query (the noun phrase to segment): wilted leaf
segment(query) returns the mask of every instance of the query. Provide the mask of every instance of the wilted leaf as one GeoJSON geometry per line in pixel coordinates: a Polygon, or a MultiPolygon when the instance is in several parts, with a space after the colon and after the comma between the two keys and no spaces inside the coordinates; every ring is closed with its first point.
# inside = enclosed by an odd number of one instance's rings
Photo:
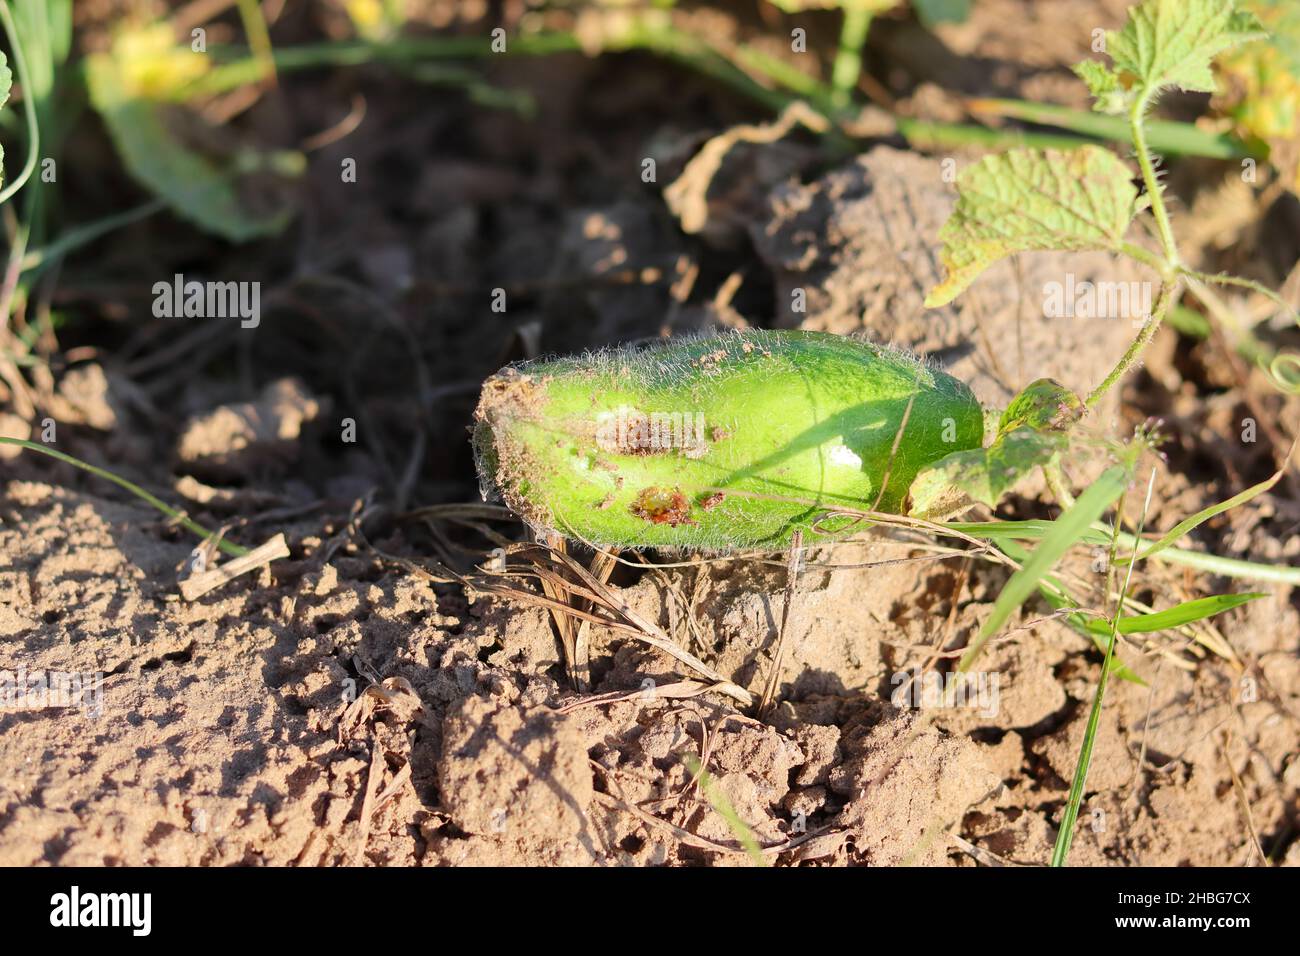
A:
{"type": "Polygon", "coordinates": [[[1088,145],[1070,151],[1019,149],[987,157],[962,171],[958,181],[959,197],[955,211],[939,233],[947,278],[929,293],[924,303],[930,307],[945,305],[963,291],[989,264],[1017,252],[1040,250],[1118,250],[1134,214],[1137,192],[1128,169],[1115,155],[1100,147],[1088,145]]]}
{"type": "Polygon", "coordinates": [[[227,129],[212,126],[174,102],[180,92],[206,68],[207,56],[173,46],[168,27],[119,33],[111,52],[92,55],[85,60],[86,81],[91,102],[101,116],[130,175],[167,202],[180,215],[204,229],[236,242],[279,232],[293,216],[284,181],[299,174],[306,164],[301,154],[289,151],[269,153],[233,142],[227,129]]]}
{"type": "Polygon", "coordinates": [[[1028,428],[1022,428],[1000,437],[990,447],[954,452],[922,470],[914,480],[910,490],[912,501],[910,514],[919,516],[933,513],[936,504],[949,500],[949,489],[956,489],[973,500],[992,507],[1017,483],[1029,473],[1051,461],[1066,444],[1063,436],[1041,433],[1028,428]]]}
{"type": "Polygon", "coordinates": [[[1001,416],[997,431],[999,437],[1023,427],[1041,431],[1063,431],[1081,418],[1086,409],[1081,399],[1071,390],[1050,379],[1043,378],[1033,382],[1016,395],[1001,416]]]}

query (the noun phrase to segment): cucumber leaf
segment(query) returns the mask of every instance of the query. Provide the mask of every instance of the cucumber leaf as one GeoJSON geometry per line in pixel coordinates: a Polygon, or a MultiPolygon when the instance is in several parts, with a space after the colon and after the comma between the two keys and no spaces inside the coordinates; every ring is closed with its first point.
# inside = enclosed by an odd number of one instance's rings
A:
{"type": "Polygon", "coordinates": [[[912,505],[908,512],[914,516],[934,514],[950,497],[950,491],[954,489],[965,494],[969,499],[992,507],[1028,473],[1052,461],[1066,444],[1063,436],[1041,433],[1028,428],[1020,428],[1001,436],[990,447],[954,452],[922,470],[914,480],[910,490],[912,505]]]}
{"type": "Polygon", "coordinates": [[[1101,112],[1122,113],[1137,99],[1144,102],[1170,86],[1191,92],[1215,92],[1215,82],[1211,67],[1212,59],[1222,52],[1265,35],[1257,18],[1249,12],[1237,10],[1232,0],[1147,0],[1130,8],[1128,19],[1122,30],[1107,32],[1105,46],[1114,64],[1110,68],[1094,60],[1076,66],[1076,73],[1085,81],[1096,100],[1095,108],[1101,112]]]}
{"type": "Polygon", "coordinates": [[[1065,433],[1083,414],[1084,405],[1075,393],[1050,379],[1038,379],[1017,394],[997,421],[994,441],[988,447],[955,452],[920,470],[910,489],[912,516],[931,518],[944,515],[973,500],[992,507],[1026,475],[1040,467],[1051,463],[1067,445],[1065,433]]]}
{"type": "Polygon", "coordinates": [[[980,273],[996,261],[1019,252],[1053,250],[1071,251],[1092,250],[1118,251],[1136,210],[1137,191],[1129,169],[1112,153],[1093,144],[1070,150],[1017,149],[985,157],[962,171],[958,178],[957,207],[938,234],[943,244],[941,258],[948,274],[943,282],[930,291],[924,302],[929,308],[945,305],[968,287],[980,273]]]}
{"type": "Polygon", "coordinates": [[[996,434],[1001,437],[1021,428],[1028,428],[1038,431],[1064,431],[1080,419],[1086,410],[1084,404],[1077,394],[1051,379],[1043,378],[1032,382],[1016,395],[1001,416],[996,434]]]}

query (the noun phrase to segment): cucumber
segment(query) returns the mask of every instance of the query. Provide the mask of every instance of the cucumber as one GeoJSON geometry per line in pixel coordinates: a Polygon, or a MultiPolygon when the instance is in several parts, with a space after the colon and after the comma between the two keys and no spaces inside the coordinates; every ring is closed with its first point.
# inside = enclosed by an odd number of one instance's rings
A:
{"type": "Polygon", "coordinates": [[[529,362],[504,369],[486,380],[474,417],[473,442],[485,497],[498,496],[531,526],[597,545],[627,548],[662,547],[715,551],[742,548],[780,548],[800,529],[807,540],[842,533],[859,522],[836,512],[840,508],[904,513],[910,484],[920,468],[953,452],[982,446],[983,410],[966,384],[907,354],[859,340],[819,332],[761,330],[659,343],[643,349],[625,347],[582,356],[529,362]]]}

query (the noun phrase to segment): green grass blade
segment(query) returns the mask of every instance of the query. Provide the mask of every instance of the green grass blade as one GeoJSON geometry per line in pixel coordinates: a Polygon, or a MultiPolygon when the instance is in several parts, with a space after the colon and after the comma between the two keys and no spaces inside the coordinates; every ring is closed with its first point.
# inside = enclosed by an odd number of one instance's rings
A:
{"type": "MultiPolygon", "coordinates": [[[[1119,626],[1124,600],[1128,592],[1135,563],[1130,562],[1127,567],[1124,584],[1119,590],[1110,630],[1106,653],[1090,713],[1069,795],[1054,848],[1051,863],[1052,867],[1061,867],[1065,865],[1072,840],[1098,730],[1103,699],[1118,640],[1119,626]]],[[[1154,488],[1156,472],[1153,468],[1137,533],[1140,538],[1154,488]]],[[[1112,540],[1110,556],[1113,567],[1123,509],[1121,505],[1117,510],[1115,526],[1116,535],[1112,540]]]]}
{"type": "Polygon", "coordinates": [[[1087,537],[1092,524],[1123,492],[1129,480],[1129,469],[1118,465],[1110,468],[1080,496],[1074,505],[1053,522],[1051,530],[1044,535],[1040,544],[1005,585],[984,625],[961,659],[958,670],[965,672],[969,669],[984,645],[1034,592],[1055,563],[1068,549],[1087,537]]]}
{"type": "MultiPolygon", "coordinates": [[[[1158,553],[1159,560],[1191,567],[1209,573],[1232,578],[1300,586],[1300,567],[1267,564],[1172,547],[1167,547],[1158,553]]],[[[1016,521],[968,522],[953,522],[943,525],[955,531],[1002,544],[1008,541],[1041,539],[1051,528],[1054,522],[1038,519],[1016,521]]],[[[1110,541],[1110,525],[1098,522],[1080,540],[1081,545],[1104,546],[1110,541]]],[[[1132,549],[1143,544],[1129,533],[1120,531],[1119,542],[1123,548],[1132,549]]],[[[1128,559],[1122,558],[1120,563],[1126,563],[1128,559]]]]}
{"type": "MultiPolygon", "coordinates": [[[[204,539],[212,538],[214,533],[190,519],[182,512],[170,506],[139,486],[106,470],[39,443],[0,435],[0,443],[13,445],[32,450],[73,465],[99,477],[118,485],[173,519],[181,526],[204,539]]],[[[216,545],[226,554],[237,557],[250,553],[248,549],[223,539],[216,545]]]]}
{"type": "MultiPolygon", "coordinates": [[[[1039,582],[1039,590],[1042,597],[1056,610],[1066,610],[1080,607],[1079,602],[1055,576],[1048,574],[1039,582]]],[[[1105,654],[1106,642],[1088,629],[1089,620],[1084,613],[1069,613],[1063,620],[1070,628],[1086,639],[1090,640],[1105,654]]],[[[1149,685],[1117,656],[1110,665],[1111,672],[1118,678],[1144,687],[1149,685]]],[[[998,546],[1009,556],[1023,564],[1031,553],[1014,541],[1005,541],[998,546]]]]}
{"type": "MultiPolygon", "coordinates": [[[[1055,522],[1050,520],[1036,519],[976,522],[949,522],[945,526],[974,537],[985,538],[996,541],[1003,540],[1040,540],[1053,530],[1055,522]]],[[[1106,546],[1110,540],[1109,534],[1097,527],[1086,529],[1078,541],[1084,544],[1106,546]]]]}
{"type": "MultiPolygon", "coordinates": [[[[1263,593],[1245,593],[1241,594],[1223,594],[1187,601],[1170,608],[1151,613],[1124,617],[1120,618],[1119,629],[1120,634],[1147,633],[1174,628],[1205,619],[1257,599],[1268,596],[1263,593]]],[[[1087,623],[1088,630],[1094,634],[1108,634],[1110,629],[1109,622],[1095,619],[1087,623]]]]}
{"type": "MultiPolygon", "coordinates": [[[[1145,560],[1169,547],[1172,543],[1212,517],[1248,501],[1270,489],[1280,480],[1287,467],[1284,462],[1284,466],[1269,478],[1220,503],[1211,506],[1183,520],[1151,546],[1137,556],[1137,560],[1145,560]]],[[[1128,557],[1119,559],[1121,564],[1128,564],[1133,558],[1128,557]]],[[[1295,443],[1285,459],[1288,463],[1294,451],[1295,443]]]]}
{"type": "MultiPolygon", "coordinates": [[[[1089,110],[1078,110],[1056,105],[1005,99],[976,99],[967,102],[968,109],[978,115],[995,116],[1062,128],[1085,136],[1132,144],[1131,128],[1125,117],[1108,115],[1089,110]]],[[[1267,158],[1263,152],[1230,135],[1208,133],[1189,123],[1155,120],[1148,120],[1144,124],[1150,149],[1162,154],[1197,156],[1216,159],[1267,158]]]]}
{"type": "Polygon", "coordinates": [[[740,817],[727,797],[716,785],[712,778],[694,754],[686,754],[684,760],[689,771],[698,778],[699,785],[710,804],[724,819],[752,860],[759,866],[767,866],[768,863],[761,852],[761,848],[752,830],[740,817]]]}
{"type": "Polygon", "coordinates": [[[32,94],[33,88],[28,70],[24,47],[10,12],[8,3],[0,3],[0,23],[9,41],[17,74],[24,92],[24,114],[28,143],[28,156],[21,172],[0,191],[0,204],[4,203],[27,182],[35,168],[40,152],[40,135],[35,106],[35,98],[32,94]]]}

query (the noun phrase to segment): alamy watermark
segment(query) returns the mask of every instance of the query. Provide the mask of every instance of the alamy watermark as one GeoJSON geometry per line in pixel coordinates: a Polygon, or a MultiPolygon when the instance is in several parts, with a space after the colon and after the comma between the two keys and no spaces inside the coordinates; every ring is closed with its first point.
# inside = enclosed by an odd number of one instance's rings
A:
{"type": "Polygon", "coordinates": [[[1000,675],[996,673],[955,671],[944,674],[931,670],[924,670],[918,666],[908,671],[898,671],[891,676],[891,683],[894,687],[890,700],[893,706],[900,709],[968,708],[978,711],[981,717],[992,718],[998,714],[1000,695],[1000,675]]]}
{"type": "Polygon", "coordinates": [[[79,708],[87,715],[97,717],[103,714],[103,672],[70,672],[37,670],[29,671],[23,666],[16,671],[0,670],[0,712],[23,710],[41,710],[55,708],[79,708]]]}
{"type": "Polygon", "coordinates": [[[136,937],[150,936],[151,930],[152,893],[134,892],[108,893],[82,892],[78,885],[72,885],[68,892],[51,895],[49,923],[52,927],[61,928],[89,927],[93,928],[116,927],[129,928],[136,937]]]}
{"type": "Polygon", "coordinates": [[[650,453],[680,450],[688,458],[699,457],[707,451],[704,414],[700,412],[656,412],[646,413],[631,407],[623,406],[615,410],[601,413],[597,416],[596,443],[600,449],[613,453],[650,453]]]}
{"type": "Polygon", "coordinates": [[[152,289],[154,294],[153,315],[160,318],[240,318],[241,328],[256,328],[260,323],[260,281],[235,282],[187,280],[178,272],[170,282],[165,280],[155,283],[152,289]]]}
{"type": "Polygon", "coordinates": [[[1128,319],[1134,327],[1140,327],[1149,319],[1152,309],[1152,283],[1144,281],[1078,281],[1073,273],[1066,273],[1064,282],[1053,281],[1045,283],[1043,290],[1043,303],[1044,315],[1049,318],[1103,318],[1128,319]]]}

